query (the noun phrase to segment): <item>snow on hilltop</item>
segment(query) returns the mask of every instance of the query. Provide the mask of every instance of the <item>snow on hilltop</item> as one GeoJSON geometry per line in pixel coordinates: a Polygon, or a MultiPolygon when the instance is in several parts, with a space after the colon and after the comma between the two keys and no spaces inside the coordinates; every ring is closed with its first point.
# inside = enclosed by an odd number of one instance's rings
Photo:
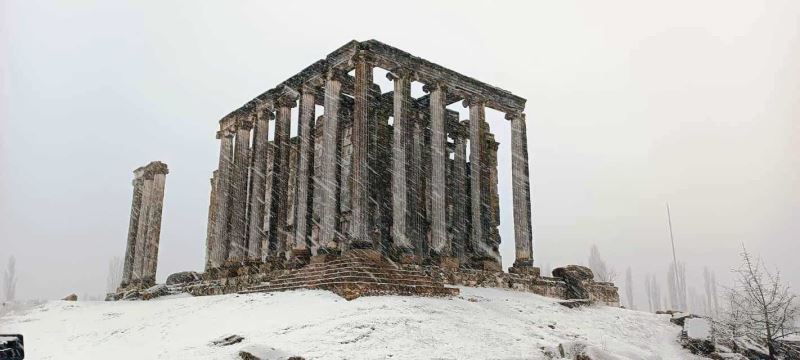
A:
{"type": "Polygon", "coordinates": [[[245,349],[275,359],[295,355],[311,359],[423,359],[436,358],[469,359],[547,359],[544,350],[557,354],[559,343],[567,352],[580,346],[595,359],[697,359],[675,342],[681,328],[670,323],[667,316],[600,306],[568,310],[551,299],[527,293],[494,289],[461,287],[461,295],[450,299],[391,296],[363,297],[349,302],[329,292],[304,290],[276,293],[237,294],[197,297],[169,297],[148,301],[97,302],[93,301],[53,301],[20,314],[10,314],[0,320],[0,333],[22,333],[25,337],[26,356],[33,359],[238,359],[238,351],[245,349]],[[239,335],[245,339],[227,346],[214,346],[211,342],[229,335],[239,335]]]}

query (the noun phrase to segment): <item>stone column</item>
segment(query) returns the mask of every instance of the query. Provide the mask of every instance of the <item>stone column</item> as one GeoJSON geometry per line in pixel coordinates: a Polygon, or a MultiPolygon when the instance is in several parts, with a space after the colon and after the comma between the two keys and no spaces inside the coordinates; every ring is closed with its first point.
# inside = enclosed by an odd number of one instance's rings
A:
{"type": "Polygon", "coordinates": [[[314,156],[314,139],[315,89],[309,86],[302,86],[301,91],[298,136],[300,140],[300,149],[296,188],[296,205],[294,247],[293,256],[304,258],[310,255],[307,244],[309,233],[308,221],[310,212],[308,206],[312,199],[311,184],[310,177],[313,170],[314,156]]]}
{"type": "Polygon", "coordinates": [[[514,267],[519,268],[529,267],[533,266],[531,211],[528,154],[525,115],[521,113],[507,114],[506,118],[511,120],[512,173],[513,211],[516,257],[514,267]]]}
{"type": "Polygon", "coordinates": [[[427,192],[425,174],[425,158],[424,154],[425,140],[424,132],[427,125],[423,115],[416,111],[410,124],[413,127],[410,129],[411,149],[409,153],[411,157],[408,186],[410,202],[409,206],[411,235],[414,249],[418,260],[422,260],[428,253],[428,244],[426,218],[428,213],[426,210],[426,204],[427,192]]]}
{"type": "Polygon", "coordinates": [[[147,222],[149,215],[153,184],[153,174],[149,169],[145,169],[143,173],[142,200],[138,221],[137,228],[132,275],[132,280],[141,283],[144,277],[144,261],[146,250],[148,225],[147,222]]]}
{"type": "Polygon", "coordinates": [[[469,195],[467,193],[467,185],[469,181],[467,177],[466,165],[467,161],[466,154],[466,142],[468,134],[466,122],[460,122],[452,132],[454,141],[453,185],[454,183],[453,196],[454,203],[453,216],[453,229],[455,240],[453,244],[453,255],[461,261],[466,260],[466,253],[465,248],[470,235],[467,230],[467,215],[469,214],[467,200],[469,195]]]}
{"type": "Polygon", "coordinates": [[[393,138],[392,163],[392,213],[393,221],[392,230],[393,244],[402,252],[407,254],[413,252],[413,247],[409,234],[407,222],[408,212],[407,189],[407,151],[409,143],[407,136],[409,132],[409,127],[413,128],[413,119],[409,117],[410,95],[410,73],[401,68],[387,74],[387,78],[394,82],[393,138]]]}
{"type": "Polygon", "coordinates": [[[371,238],[368,232],[368,203],[370,190],[368,160],[368,153],[373,150],[369,148],[369,134],[368,130],[369,112],[369,94],[371,85],[373,81],[373,69],[368,59],[368,55],[363,53],[356,54],[355,64],[354,114],[351,137],[351,141],[353,148],[352,169],[351,174],[352,178],[351,203],[352,216],[351,231],[351,246],[355,248],[368,248],[372,246],[371,238]]]}
{"type": "Polygon", "coordinates": [[[233,138],[235,134],[234,129],[223,129],[217,133],[217,138],[220,139],[220,150],[218,168],[217,186],[216,190],[217,194],[217,204],[214,243],[212,247],[212,256],[211,267],[218,267],[222,265],[227,258],[228,252],[228,227],[230,218],[229,207],[231,199],[231,195],[230,186],[233,167],[233,138]]]}
{"type": "Polygon", "coordinates": [[[133,188],[133,196],[129,221],[129,228],[126,245],[126,250],[124,260],[122,277],[120,287],[124,287],[130,283],[132,275],[136,243],[136,238],[142,201],[143,184],[142,173],[142,168],[139,168],[134,171],[135,178],[132,182],[133,188]]]}
{"type": "Polygon", "coordinates": [[[284,97],[277,100],[274,146],[273,181],[273,196],[272,205],[274,218],[271,224],[270,239],[270,243],[273,247],[275,251],[273,255],[279,258],[284,258],[287,249],[286,242],[287,236],[286,231],[287,219],[289,168],[289,158],[291,145],[289,142],[291,122],[291,108],[296,105],[294,99],[284,97]]]}
{"type": "Polygon", "coordinates": [[[233,163],[232,180],[230,184],[231,198],[231,209],[229,243],[227,260],[231,262],[240,262],[244,260],[247,249],[246,240],[246,217],[248,172],[250,163],[249,159],[250,147],[250,132],[253,125],[253,121],[250,114],[242,114],[236,119],[235,126],[236,136],[233,163]]]}
{"type": "Polygon", "coordinates": [[[215,230],[217,214],[216,213],[218,204],[218,195],[217,191],[218,187],[218,172],[216,169],[212,174],[210,181],[211,188],[210,195],[208,213],[207,229],[206,252],[206,258],[205,269],[207,270],[212,267],[211,263],[215,240],[216,232],[215,230]]]}
{"type": "Polygon", "coordinates": [[[320,252],[330,252],[338,247],[335,241],[335,233],[337,210],[336,198],[337,188],[336,172],[337,164],[337,142],[338,116],[341,91],[341,83],[335,70],[331,70],[326,77],[324,107],[324,113],[322,155],[322,174],[321,174],[323,194],[322,194],[320,234],[320,252]]]}
{"type": "Polygon", "coordinates": [[[496,264],[495,268],[500,270],[502,262],[499,251],[500,239],[498,228],[500,220],[499,213],[499,198],[497,178],[497,152],[499,144],[494,139],[494,134],[491,133],[488,123],[484,122],[484,128],[483,133],[484,143],[481,155],[481,171],[482,199],[483,237],[489,257],[494,260],[496,264]]]}
{"type": "Polygon", "coordinates": [[[273,112],[270,106],[266,108],[257,108],[254,128],[253,141],[253,161],[250,179],[250,195],[249,214],[248,245],[247,260],[261,260],[262,250],[261,246],[267,234],[264,228],[265,198],[267,169],[268,137],[268,124],[273,112]]]}
{"type": "Polygon", "coordinates": [[[433,84],[430,88],[431,158],[430,198],[431,204],[431,252],[439,256],[451,256],[450,246],[447,236],[446,213],[445,172],[446,156],[445,145],[446,141],[445,128],[445,100],[446,96],[444,87],[440,84],[433,84]]]}
{"type": "Polygon", "coordinates": [[[149,206],[147,224],[147,236],[144,257],[143,274],[142,276],[147,286],[154,285],[157,267],[159,245],[164,194],[166,176],[169,172],[167,165],[161,162],[153,162],[148,165],[153,174],[152,192],[149,200],[149,206]]]}
{"type": "Polygon", "coordinates": [[[477,257],[484,257],[489,254],[485,246],[483,239],[482,212],[481,177],[481,152],[483,140],[483,125],[485,114],[484,102],[472,99],[465,102],[469,109],[470,150],[471,204],[471,225],[472,231],[471,238],[471,242],[474,252],[477,257]]]}

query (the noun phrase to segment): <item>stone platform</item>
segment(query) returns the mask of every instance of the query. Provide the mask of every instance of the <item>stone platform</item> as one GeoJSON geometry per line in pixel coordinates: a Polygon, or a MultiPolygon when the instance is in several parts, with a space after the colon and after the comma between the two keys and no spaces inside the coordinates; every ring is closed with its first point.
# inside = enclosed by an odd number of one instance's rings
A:
{"type": "Polygon", "coordinates": [[[558,299],[571,300],[582,300],[581,304],[595,303],[610,306],[619,306],[618,288],[611,283],[593,281],[592,271],[582,266],[570,265],[554,270],[552,276],[542,276],[536,267],[512,268],[507,272],[492,270],[394,262],[376,251],[354,249],[339,255],[313,256],[309,264],[292,269],[286,268],[283,262],[271,260],[261,262],[227,263],[223,267],[210,269],[200,276],[171,276],[173,283],[140,290],[133,289],[109,295],[109,300],[147,299],[167,294],[186,293],[196,296],[283,291],[299,289],[314,289],[331,291],[348,300],[364,296],[391,295],[442,297],[459,295],[459,290],[445,285],[498,288],[527,292],[558,299]]]}
{"type": "Polygon", "coordinates": [[[351,250],[338,257],[330,259],[321,258],[302,268],[287,271],[263,283],[245,289],[240,293],[268,292],[301,289],[319,289],[331,291],[350,301],[361,296],[380,295],[444,296],[458,295],[459,289],[445,287],[443,281],[431,276],[421,269],[404,268],[388,260],[375,251],[365,250],[351,250]]]}

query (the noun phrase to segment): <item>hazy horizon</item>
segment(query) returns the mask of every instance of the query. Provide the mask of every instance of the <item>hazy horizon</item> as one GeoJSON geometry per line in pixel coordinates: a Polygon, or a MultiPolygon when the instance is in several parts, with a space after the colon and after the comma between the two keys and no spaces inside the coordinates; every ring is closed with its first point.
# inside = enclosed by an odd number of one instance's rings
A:
{"type": "MultiPolygon", "coordinates": [[[[104,294],[109,259],[124,256],[130,206],[132,170],[155,159],[168,163],[157,280],[181,270],[203,270],[210,175],[218,162],[217,120],[350,40],[378,40],[526,98],[533,211],[535,263],[548,267],[587,262],[590,246],[595,243],[606,261],[617,269],[617,286],[624,287],[624,269],[632,267],[638,307],[645,306],[644,274],[655,274],[664,287],[671,255],[665,205],[670,204],[679,260],[688,264],[688,284],[702,294],[702,267],[714,270],[721,286],[728,283],[742,244],[781,272],[790,283],[800,287],[800,238],[800,66],[800,4],[792,1],[736,2],[564,2],[474,3],[409,1],[394,9],[344,1],[319,3],[283,2],[278,5],[247,1],[233,3],[193,2],[124,3],[96,1],[0,1],[1,74],[0,119],[0,270],[11,254],[17,258],[17,298],[60,298],[69,294],[104,294]]],[[[499,112],[487,111],[487,120],[500,145],[498,156],[503,267],[514,262],[510,172],[510,127],[499,112]]]]}

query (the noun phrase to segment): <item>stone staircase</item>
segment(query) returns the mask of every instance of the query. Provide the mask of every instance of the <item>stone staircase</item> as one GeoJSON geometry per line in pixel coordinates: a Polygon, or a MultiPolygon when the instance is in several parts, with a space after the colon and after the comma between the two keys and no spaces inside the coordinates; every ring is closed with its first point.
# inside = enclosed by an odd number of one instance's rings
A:
{"type": "Polygon", "coordinates": [[[423,271],[410,269],[403,269],[371,250],[351,250],[336,258],[323,262],[316,262],[312,260],[311,264],[299,269],[291,270],[268,281],[245,289],[240,293],[269,292],[282,291],[298,289],[319,289],[331,291],[349,300],[362,296],[387,295],[429,296],[453,296],[459,293],[458,289],[445,287],[442,283],[427,275],[423,271]]]}

